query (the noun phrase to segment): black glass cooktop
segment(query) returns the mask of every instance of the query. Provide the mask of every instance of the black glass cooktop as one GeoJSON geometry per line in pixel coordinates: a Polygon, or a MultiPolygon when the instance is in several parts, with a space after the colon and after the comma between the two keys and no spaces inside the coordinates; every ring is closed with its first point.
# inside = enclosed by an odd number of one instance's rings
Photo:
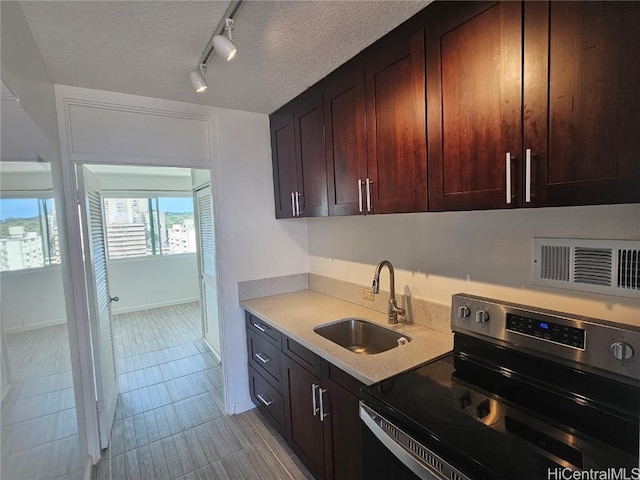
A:
{"type": "Polygon", "coordinates": [[[499,347],[458,334],[455,340],[455,352],[363,390],[363,401],[419,441],[472,478],[531,479],[547,478],[547,469],[598,470],[626,467],[629,472],[638,465],[640,398],[640,388],[624,384],[499,347]]]}

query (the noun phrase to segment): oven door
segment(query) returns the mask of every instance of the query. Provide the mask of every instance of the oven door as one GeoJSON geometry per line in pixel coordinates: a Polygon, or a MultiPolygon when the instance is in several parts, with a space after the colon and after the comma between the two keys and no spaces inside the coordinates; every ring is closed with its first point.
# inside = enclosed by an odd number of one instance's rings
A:
{"type": "Polygon", "coordinates": [[[360,418],[364,424],[363,431],[363,478],[381,478],[399,480],[447,480],[451,479],[462,480],[468,480],[468,478],[427,448],[370,407],[360,402],[360,418]]]}

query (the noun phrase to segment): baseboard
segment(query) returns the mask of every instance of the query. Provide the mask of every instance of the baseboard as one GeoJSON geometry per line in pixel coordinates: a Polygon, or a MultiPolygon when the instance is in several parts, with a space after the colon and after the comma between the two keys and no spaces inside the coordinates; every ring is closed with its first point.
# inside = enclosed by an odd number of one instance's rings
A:
{"type": "Polygon", "coordinates": [[[196,297],[185,298],[168,301],[142,305],[137,305],[132,307],[118,308],[113,308],[114,304],[112,302],[112,314],[123,314],[146,310],[156,308],[178,305],[188,303],[198,302],[200,297],[196,296],[196,297]]]}
{"type": "Polygon", "coordinates": [[[242,401],[235,404],[233,410],[234,414],[239,414],[252,409],[256,407],[254,403],[249,399],[242,401]]]}
{"type": "Polygon", "coordinates": [[[8,334],[19,333],[27,331],[35,330],[52,326],[62,325],[67,323],[66,317],[62,319],[58,319],[50,320],[29,325],[20,327],[9,327],[5,329],[5,333],[8,334]]]}
{"type": "Polygon", "coordinates": [[[221,364],[222,362],[220,353],[216,350],[206,338],[207,337],[203,337],[202,339],[207,347],[213,355],[216,360],[218,364],[221,364]]]}

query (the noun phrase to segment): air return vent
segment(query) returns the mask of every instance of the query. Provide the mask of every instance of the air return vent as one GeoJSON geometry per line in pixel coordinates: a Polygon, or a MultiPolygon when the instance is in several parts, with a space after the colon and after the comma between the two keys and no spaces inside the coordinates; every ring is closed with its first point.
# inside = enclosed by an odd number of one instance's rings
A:
{"type": "Polygon", "coordinates": [[[534,238],[533,280],[534,284],[602,294],[640,298],[640,241],[602,240],[539,238],[534,238]]]}

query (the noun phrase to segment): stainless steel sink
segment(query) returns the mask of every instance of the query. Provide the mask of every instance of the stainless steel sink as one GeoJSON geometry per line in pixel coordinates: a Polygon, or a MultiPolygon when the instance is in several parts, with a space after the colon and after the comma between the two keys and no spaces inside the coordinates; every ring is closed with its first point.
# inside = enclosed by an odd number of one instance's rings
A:
{"type": "Polygon", "coordinates": [[[410,341],[410,337],[367,321],[362,319],[354,318],[348,318],[316,327],[315,326],[314,331],[325,338],[355,353],[360,354],[367,355],[380,353],[397,347],[410,341]]]}

